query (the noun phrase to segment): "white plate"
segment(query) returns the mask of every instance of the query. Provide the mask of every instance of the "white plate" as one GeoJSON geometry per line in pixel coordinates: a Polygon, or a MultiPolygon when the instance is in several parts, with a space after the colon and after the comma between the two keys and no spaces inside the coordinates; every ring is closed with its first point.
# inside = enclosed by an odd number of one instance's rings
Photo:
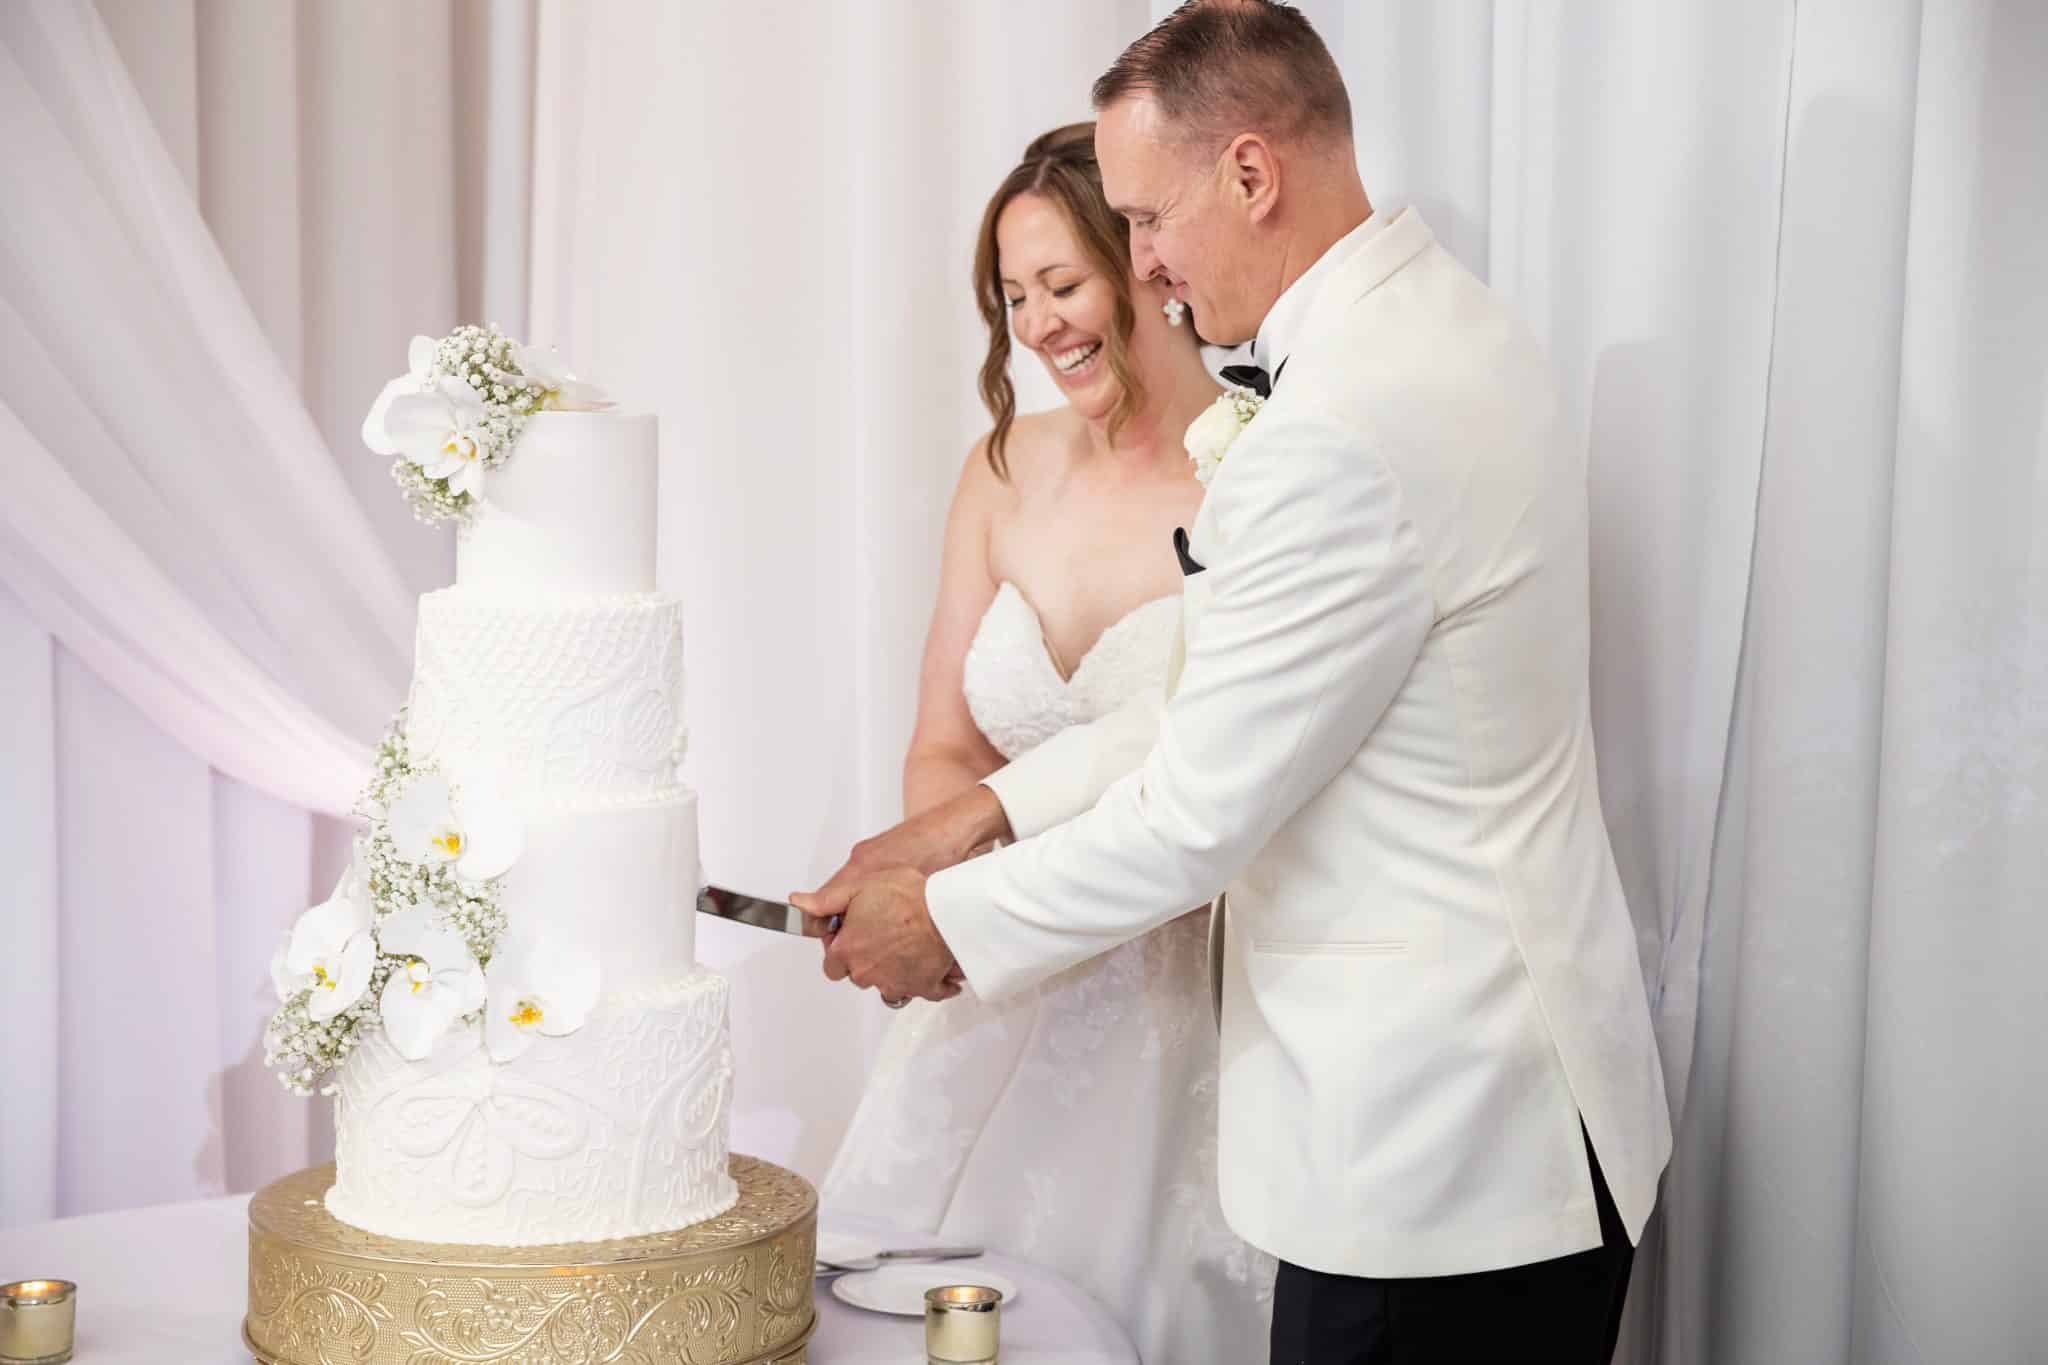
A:
{"type": "Polygon", "coordinates": [[[924,1295],[928,1289],[953,1285],[978,1285],[999,1290],[1004,1296],[1001,1307],[1008,1310],[1019,1296],[1015,1281],[970,1259],[936,1262],[905,1262],[885,1264],[874,1270],[843,1275],[831,1281],[831,1292],[842,1301],[865,1310],[921,1318],[925,1311],[924,1295]]]}
{"type": "Polygon", "coordinates": [[[883,1244],[873,1239],[852,1234],[819,1229],[816,1239],[816,1256],[818,1260],[837,1263],[871,1258],[883,1249],[883,1244]]]}

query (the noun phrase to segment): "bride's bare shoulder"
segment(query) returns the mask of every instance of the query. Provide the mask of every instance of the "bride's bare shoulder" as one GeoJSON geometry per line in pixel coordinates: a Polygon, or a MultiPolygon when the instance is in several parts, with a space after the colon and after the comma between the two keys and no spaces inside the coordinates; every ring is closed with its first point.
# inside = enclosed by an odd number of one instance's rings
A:
{"type": "Polygon", "coordinates": [[[985,434],[975,446],[974,455],[993,478],[1007,485],[1015,496],[1027,496],[1033,489],[1057,478],[1071,459],[1077,440],[1085,440],[1084,424],[1071,408],[1063,406],[1049,410],[1018,415],[1013,422],[1003,449],[1004,478],[996,475],[987,458],[991,434],[985,434]]]}
{"type": "Polygon", "coordinates": [[[1078,426],[1068,408],[1018,416],[1012,423],[1003,446],[1000,464],[989,456],[994,432],[985,433],[970,447],[957,483],[949,523],[956,534],[978,534],[985,542],[1023,514],[1038,493],[1055,486],[1071,454],[1078,426]]]}

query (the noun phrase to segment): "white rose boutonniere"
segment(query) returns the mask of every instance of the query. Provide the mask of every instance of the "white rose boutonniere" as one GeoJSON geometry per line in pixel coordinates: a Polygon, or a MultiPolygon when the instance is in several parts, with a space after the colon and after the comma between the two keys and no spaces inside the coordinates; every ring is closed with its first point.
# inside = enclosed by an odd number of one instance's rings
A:
{"type": "Polygon", "coordinates": [[[1210,482],[1225,453],[1261,409],[1265,401],[1249,388],[1229,387],[1188,428],[1184,437],[1184,445],[1195,468],[1196,477],[1205,486],[1210,482]]]}

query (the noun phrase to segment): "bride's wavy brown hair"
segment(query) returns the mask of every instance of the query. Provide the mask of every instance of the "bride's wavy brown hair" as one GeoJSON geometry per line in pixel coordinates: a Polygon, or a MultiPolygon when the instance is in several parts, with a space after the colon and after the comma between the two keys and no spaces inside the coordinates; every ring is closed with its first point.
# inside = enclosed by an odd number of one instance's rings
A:
{"type": "Polygon", "coordinates": [[[1054,129],[1033,140],[989,201],[980,226],[974,265],[976,303],[989,334],[988,350],[979,372],[978,390],[994,421],[986,457],[998,477],[1008,481],[1005,447],[1015,418],[1015,391],[1008,372],[1012,348],[1007,298],[1002,286],[996,228],[1003,210],[1022,193],[1040,194],[1061,209],[1090,261],[1112,284],[1116,298],[1112,327],[1103,349],[1122,393],[1109,418],[1110,437],[1141,410],[1145,398],[1129,357],[1135,316],[1126,224],[1108,205],[1094,148],[1094,122],[1081,122],[1054,129]]]}

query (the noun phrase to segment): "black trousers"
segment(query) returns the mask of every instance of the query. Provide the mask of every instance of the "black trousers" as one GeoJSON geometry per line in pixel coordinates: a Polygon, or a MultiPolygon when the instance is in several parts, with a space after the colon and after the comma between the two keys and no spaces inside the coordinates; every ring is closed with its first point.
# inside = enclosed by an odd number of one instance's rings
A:
{"type": "Polygon", "coordinates": [[[1587,1150],[1603,1237],[1602,1247],[1547,1261],[1479,1273],[1427,1278],[1373,1279],[1327,1274],[1282,1262],[1277,1282],[1271,1343],[1271,1365],[1484,1365],[1489,1362],[1555,1362],[1559,1365],[1610,1365],[1634,1253],[1589,1143],[1587,1150]]]}

